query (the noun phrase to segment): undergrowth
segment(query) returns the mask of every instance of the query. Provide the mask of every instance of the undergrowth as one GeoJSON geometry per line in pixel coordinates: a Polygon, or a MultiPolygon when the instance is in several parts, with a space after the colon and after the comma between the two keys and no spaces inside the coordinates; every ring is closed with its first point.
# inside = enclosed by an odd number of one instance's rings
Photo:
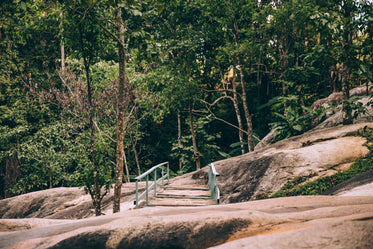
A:
{"type": "Polygon", "coordinates": [[[264,194],[259,197],[259,199],[291,196],[304,195],[315,195],[320,194],[333,187],[355,176],[370,170],[373,169],[373,129],[372,129],[366,127],[354,133],[348,134],[348,136],[361,136],[367,138],[367,143],[366,145],[369,149],[369,153],[363,158],[359,159],[352,164],[349,169],[339,172],[331,176],[323,177],[313,181],[300,185],[308,179],[313,176],[301,177],[295,179],[291,181],[288,181],[282,189],[272,194],[264,194]]]}

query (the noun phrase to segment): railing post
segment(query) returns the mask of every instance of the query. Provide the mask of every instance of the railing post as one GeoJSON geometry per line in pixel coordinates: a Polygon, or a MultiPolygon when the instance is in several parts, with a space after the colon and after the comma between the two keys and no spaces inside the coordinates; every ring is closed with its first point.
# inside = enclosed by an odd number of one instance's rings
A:
{"type": "Polygon", "coordinates": [[[154,196],[157,197],[157,183],[162,181],[162,186],[163,188],[165,184],[164,179],[166,178],[165,169],[165,164],[167,164],[167,180],[168,180],[167,184],[169,184],[170,175],[169,174],[169,162],[165,162],[154,166],[146,172],[135,178],[136,180],[136,198],[135,203],[137,209],[139,206],[139,202],[142,198],[146,197],[146,205],[149,206],[149,193],[154,187],[154,196]],[[138,181],[144,178],[145,176],[146,178],[146,186],[145,191],[140,194],[138,192],[138,181]],[[149,186],[149,178],[151,174],[154,170],[154,183],[149,186]],[[161,166],[161,179],[157,180],[157,171],[161,166]]]}
{"type": "Polygon", "coordinates": [[[209,171],[208,176],[209,178],[208,183],[209,189],[211,193],[212,198],[214,198],[213,195],[213,185],[212,176],[213,178],[212,166],[213,165],[209,164],[209,171]]]}
{"type": "Polygon", "coordinates": [[[138,180],[136,180],[136,210],[138,207],[138,180]]]}
{"type": "Polygon", "coordinates": [[[168,179],[167,184],[169,184],[169,162],[167,162],[167,177],[168,179]]]}
{"type": "Polygon", "coordinates": [[[156,175],[157,169],[155,169],[154,172],[154,197],[156,197],[157,193],[157,173],[156,175]]]}
{"type": "Polygon", "coordinates": [[[219,204],[220,195],[220,191],[218,187],[217,178],[217,177],[219,174],[217,173],[213,163],[212,163],[210,164],[209,165],[209,169],[208,178],[209,176],[208,184],[211,195],[211,199],[216,199],[216,203],[219,204]]]}
{"type": "Polygon", "coordinates": [[[148,192],[148,182],[149,178],[147,174],[146,179],[146,191],[145,189],[146,193],[146,205],[148,205],[148,199],[149,201],[148,192]]]}
{"type": "Polygon", "coordinates": [[[215,185],[216,187],[215,183],[216,185],[215,177],[217,177],[213,174],[210,175],[212,175],[211,182],[212,182],[211,185],[211,193],[213,200],[216,196],[215,195],[215,185]]]}

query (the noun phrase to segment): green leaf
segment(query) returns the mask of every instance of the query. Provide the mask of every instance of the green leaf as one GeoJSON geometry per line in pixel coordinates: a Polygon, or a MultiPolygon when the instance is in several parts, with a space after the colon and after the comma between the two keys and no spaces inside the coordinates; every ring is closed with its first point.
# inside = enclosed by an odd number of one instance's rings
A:
{"type": "Polygon", "coordinates": [[[231,156],[229,154],[219,150],[218,152],[222,157],[226,158],[230,158],[231,156]]]}
{"type": "Polygon", "coordinates": [[[21,1],[23,2],[20,2],[20,8],[25,11],[26,11],[27,7],[25,2],[21,1]]]}

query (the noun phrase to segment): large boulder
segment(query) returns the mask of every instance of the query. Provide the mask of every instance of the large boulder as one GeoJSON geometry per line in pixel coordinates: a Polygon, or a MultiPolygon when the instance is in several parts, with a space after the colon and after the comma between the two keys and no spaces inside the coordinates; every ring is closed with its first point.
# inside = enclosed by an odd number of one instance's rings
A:
{"type": "MultiPolygon", "coordinates": [[[[255,151],[241,156],[220,161],[214,163],[217,170],[220,174],[218,181],[222,195],[222,203],[232,203],[253,200],[264,194],[268,194],[273,193],[281,189],[287,182],[300,177],[308,177],[312,179],[337,173],[339,171],[347,169],[354,161],[365,156],[369,151],[366,145],[367,141],[365,138],[357,135],[359,129],[373,128],[373,123],[362,123],[346,126],[340,126],[326,129],[314,130],[299,136],[293,137],[255,151]]],[[[201,172],[194,173],[195,178],[202,177],[201,172]]]]}
{"type": "MultiPolygon", "coordinates": [[[[70,187],[71,188],[62,187],[39,191],[1,200],[0,201],[0,218],[4,219],[23,218],[37,218],[60,219],[80,219],[94,216],[94,209],[90,195],[85,193],[82,188],[70,187]]],[[[133,202],[135,193],[135,183],[128,183],[123,185],[122,189],[121,206],[121,210],[134,208],[133,202]]],[[[102,200],[102,208],[104,213],[108,214],[112,213],[113,195],[113,190],[102,200]]],[[[145,188],[145,183],[141,182],[138,189],[142,192],[145,188]]]]}
{"type": "MultiPolygon", "coordinates": [[[[332,92],[328,97],[316,100],[311,106],[311,109],[316,110],[322,107],[326,109],[332,107],[328,104],[336,105],[340,104],[343,99],[343,93],[341,92],[332,92]]],[[[367,85],[369,86],[365,85],[354,88],[350,90],[349,95],[351,97],[362,96],[366,96],[372,93],[372,89],[368,89],[371,87],[371,84],[367,85]]]]}
{"type": "MultiPolygon", "coordinates": [[[[364,111],[359,113],[356,113],[356,111],[357,110],[353,110],[352,115],[354,116],[356,114],[356,118],[353,119],[353,123],[357,123],[368,122],[373,120],[373,108],[369,103],[373,100],[369,97],[364,97],[360,99],[355,101],[355,104],[360,104],[364,107],[364,111]]],[[[332,114],[328,115],[326,119],[316,126],[315,129],[321,129],[330,127],[334,127],[343,124],[343,118],[342,105],[338,105],[333,111],[332,114]]]]}

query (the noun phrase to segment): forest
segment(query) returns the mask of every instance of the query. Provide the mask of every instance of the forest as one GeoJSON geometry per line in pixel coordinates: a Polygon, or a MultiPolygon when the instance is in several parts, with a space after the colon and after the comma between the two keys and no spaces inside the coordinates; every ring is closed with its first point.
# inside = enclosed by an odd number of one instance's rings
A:
{"type": "Polygon", "coordinates": [[[372,2],[367,0],[106,0],[68,0],[64,1],[34,0],[4,0],[0,7],[0,199],[48,188],[80,186],[90,193],[98,215],[100,202],[109,190],[120,196],[121,182],[127,182],[158,163],[169,161],[173,176],[196,170],[212,162],[254,151],[255,145],[267,134],[276,128],[276,141],[313,129],[315,118],[322,120],[327,110],[310,108],[313,102],[336,92],[343,92],[344,124],[353,123],[355,110],[364,111],[349,95],[349,90],[357,86],[368,85],[372,78],[373,65],[372,58],[373,11],[372,2]]]}

